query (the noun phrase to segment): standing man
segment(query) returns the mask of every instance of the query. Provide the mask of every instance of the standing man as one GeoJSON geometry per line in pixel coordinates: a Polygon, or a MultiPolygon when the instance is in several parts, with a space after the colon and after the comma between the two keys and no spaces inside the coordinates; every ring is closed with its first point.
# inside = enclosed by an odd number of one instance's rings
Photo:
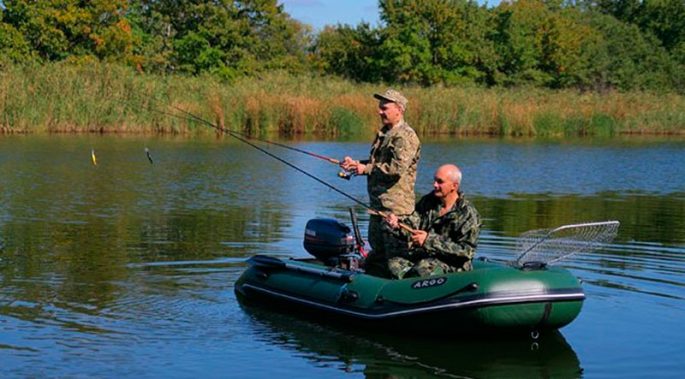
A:
{"type": "Polygon", "coordinates": [[[411,248],[400,256],[392,257],[388,262],[388,268],[392,277],[397,278],[443,274],[449,272],[468,271],[472,269],[472,260],[475,254],[481,223],[480,215],[475,208],[465,197],[460,188],[462,176],[460,169],[454,164],[446,164],[439,167],[435,173],[433,181],[433,191],[420,199],[413,214],[403,220],[404,224],[414,229],[410,234],[399,228],[399,221],[397,216],[391,214],[386,219],[388,224],[404,236],[404,240],[409,242],[411,248]]]}
{"type": "MultiPolygon", "coordinates": [[[[373,210],[396,214],[401,217],[409,215],[413,212],[416,199],[414,189],[416,178],[417,165],[420,157],[420,142],[414,130],[405,122],[404,117],[408,101],[399,91],[389,89],[381,94],[374,94],[374,98],[379,99],[378,110],[382,125],[372,145],[369,160],[355,161],[347,155],[341,164],[341,168],[358,175],[367,175],[367,188],[370,200],[370,205],[373,210]]],[[[371,215],[369,223],[368,239],[372,249],[366,261],[367,272],[378,275],[387,275],[387,261],[393,254],[392,250],[397,241],[381,216],[371,215]]]]}

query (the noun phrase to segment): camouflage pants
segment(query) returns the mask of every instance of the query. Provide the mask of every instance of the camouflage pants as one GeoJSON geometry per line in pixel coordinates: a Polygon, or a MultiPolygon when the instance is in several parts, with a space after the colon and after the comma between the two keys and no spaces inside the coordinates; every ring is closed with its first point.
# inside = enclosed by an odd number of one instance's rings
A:
{"type": "Polygon", "coordinates": [[[368,240],[372,250],[372,254],[376,255],[380,257],[384,257],[385,252],[384,243],[384,237],[385,231],[383,227],[383,220],[380,216],[372,215],[370,217],[368,229],[368,240]]]}
{"type": "Polygon", "coordinates": [[[400,279],[407,277],[420,277],[444,274],[448,272],[454,271],[449,265],[435,258],[428,258],[422,259],[415,263],[405,258],[399,257],[389,259],[388,264],[388,268],[393,278],[400,279]]]}
{"type": "Polygon", "coordinates": [[[408,243],[397,238],[393,235],[390,228],[380,216],[371,216],[369,223],[368,239],[372,249],[365,261],[365,266],[366,272],[372,275],[386,277],[393,277],[388,265],[389,259],[399,256],[406,256],[408,252],[408,243]]]}
{"type": "MultiPolygon", "coordinates": [[[[395,257],[388,260],[388,270],[392,278],[399,279],[413,277],[422,277],[434,275],[440,275],[452,272],[466,271],[464,269],[451,266],[435,258],[424,258],[415,263],[408,259],[400,257],[395,257]]],[[[470,270],[472,266],[471,266],[470,262],[464,266],[466,270],[470,270]]]]}

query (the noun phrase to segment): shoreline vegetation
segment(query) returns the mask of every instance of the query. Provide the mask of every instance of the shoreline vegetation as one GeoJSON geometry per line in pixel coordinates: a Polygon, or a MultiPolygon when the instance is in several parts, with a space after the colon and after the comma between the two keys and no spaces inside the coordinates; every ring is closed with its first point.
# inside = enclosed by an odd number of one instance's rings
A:
{"type": "MultiPolygon", "coordinates": [[[[372,134],[379,125],[373,93],[385,90],[387,85],[361,84],[334,78],[310,75],[296,75],[279,72],[227,82],[211,75],[190,76],[143,74],[123,65],[91,62],[85,64],[51,63],[40,65],[6,65],[0,69],[0,133],[53,133],[212,134],[216,131],[180,111],[181,109],[230,130],[251,135],[277,134],[286,137],[306,135],[329,138],[372,134]]],[[[452,88],[439,87],[395,86],[410,99],[406,119],[420,135],[527,137],[609,136],[620,135],[685,135],[685,97],[677,94],[641,92],[613,92],[604,93],[534,88],[485,88],[472,85],[452,88]]]]}
{"type": "Polygon", "coordinates": [[[380,126],[372,94],[393,86],[410,98],[407,120],[421,136],[456,136],[569,138],[575,136],[655,135],[668,137],[685,134],[685,2],[678,0],[627,2],[623,0],[510,0],[491,6],[468,0],[378,1],[379,24],[329,25],[318,31],[288,15],[280,1],[199,0],[190,2],[122,0],[98,1],[0,1],[0,133],[79,132],[120,133],[213,134],[213,130],[183,111],[246,135],[278,135],[284,138],[354,138],[371,135],[380,126]]]}

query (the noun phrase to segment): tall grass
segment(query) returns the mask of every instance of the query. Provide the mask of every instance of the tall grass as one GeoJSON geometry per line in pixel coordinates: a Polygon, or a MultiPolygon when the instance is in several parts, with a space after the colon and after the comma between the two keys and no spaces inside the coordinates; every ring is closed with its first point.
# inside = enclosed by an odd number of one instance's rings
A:
{"type": "MultiPolygon", "coordinates": [[[[182,109],[202,118],[235,131],[254,134],[277,133],[288,135],[305,134],[330,137],[371,134],[379,125],[375,101],[371,96],[374,92],[383,91],[386,86],[353,83],[337,79],[308,76],[291,76],[276,72],[260,78],[252,78],[226,83],[212,77],[157,76],[139,73],[126,67],[105,64],[72,65],[57,63],[38,66],[7,66],[0,68],[0,130],[7,132],[111,132],[134,133],[214,133],[211,128],[178,110],[182,109]]],[[[405,87],[400,89],[410,100],[406,119],[421,134],[532,136],[548,137],[584,135],[607,136],[621,134],[685,134],[685,98],[674,94],[622,93],[597,94],[535,89],[487,89],[476,87],[450,88],[429,88],[405,87]]]]}

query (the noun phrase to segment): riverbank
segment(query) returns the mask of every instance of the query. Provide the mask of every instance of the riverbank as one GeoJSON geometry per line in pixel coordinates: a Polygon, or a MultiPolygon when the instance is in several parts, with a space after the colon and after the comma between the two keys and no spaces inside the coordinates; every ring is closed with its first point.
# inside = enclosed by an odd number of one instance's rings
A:
{"type": "MultiPolygon", "coordinates": [[[[278,73],[226,83],[211,76],[191,77],[141,74],[127,67],[105,64],[77,66],[57,63],[30,67],[11,66],[0,69],[0,129],[7,133],[54,133],[77,132],[128,133],[164,133],[187,134],[216,132],[179,109],[235,131],[257,134],[270,133],[335,137],[371,134],[378,125],[375,102],[370,94],[386,89],[384,85],[358,84],[337,79],[305,76],[295,77],[278,73]]],[[[530,136],[556,137],[586,135],[605,136],[624,134],[685,135],[685,97],[673,94],[629,93],[580,93],[576,91],[555,91],[529,88],[509,89],[400,87],[410,100],[407,119],[420,135],[448,134],[455,135],[530,136]]]]}

